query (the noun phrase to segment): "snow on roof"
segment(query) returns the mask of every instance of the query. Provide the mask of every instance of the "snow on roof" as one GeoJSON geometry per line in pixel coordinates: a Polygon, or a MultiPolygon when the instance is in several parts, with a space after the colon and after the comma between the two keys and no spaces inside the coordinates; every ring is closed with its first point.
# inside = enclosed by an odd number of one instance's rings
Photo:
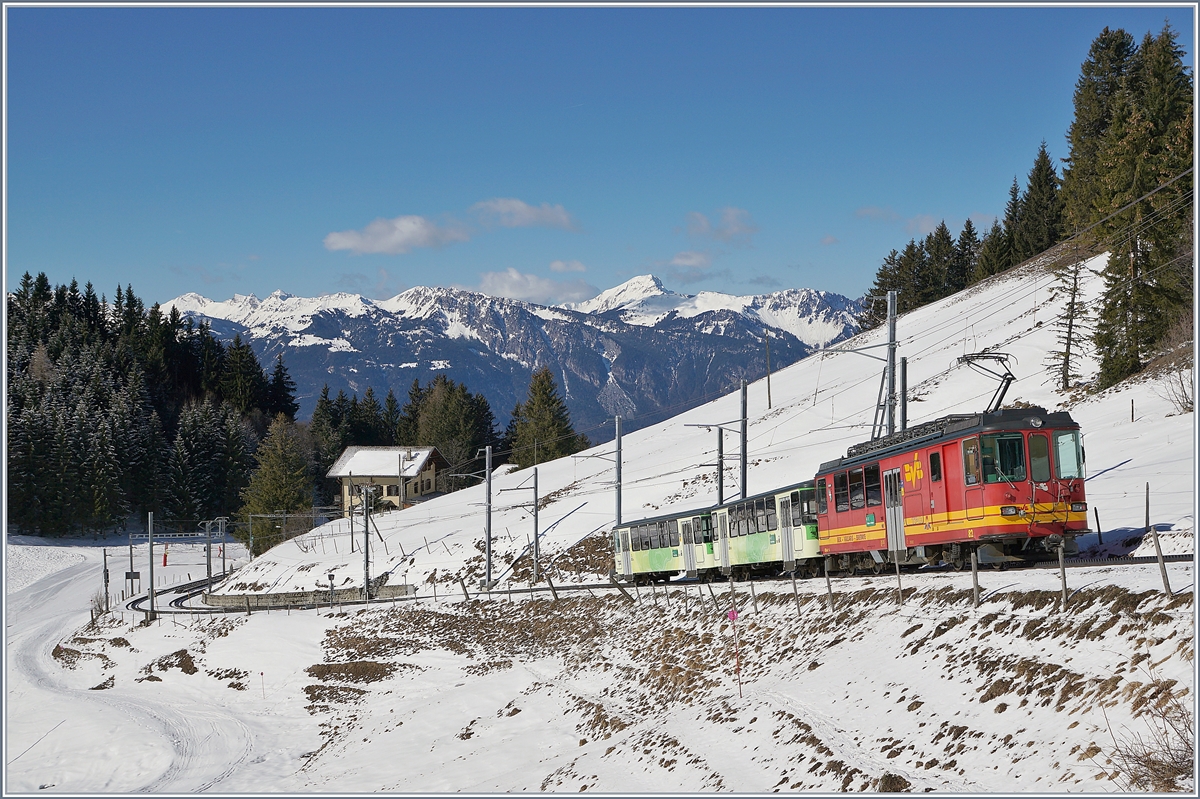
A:
{"type": "Polygon", "coordinates": [[[330,478],[340,478],[352,475],[364,477],[398,477],[401,462],[404,463],[404,477],[415,477],[425,468],[430,457],[436,453],[436,448],[426,447],[351,446],[347,448],[329,470],[326,476],[330,478]]]}

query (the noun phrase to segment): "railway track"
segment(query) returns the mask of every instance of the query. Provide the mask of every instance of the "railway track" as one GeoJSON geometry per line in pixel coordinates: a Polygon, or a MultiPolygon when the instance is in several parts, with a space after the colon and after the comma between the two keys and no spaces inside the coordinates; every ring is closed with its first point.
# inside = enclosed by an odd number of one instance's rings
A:
{"type": "MultiPolygon", "coordinates": [[[[167,607],[156,607],[156,613],[197,615],[215,615],[246,612],[244,608],[231,607],[227,608],[186,605],[189,601],[201,594],[209,582],[206,578],[173,587],[170,591],[159,592],[156,597],[171,593],[180,595],[168,601],[167,607]]],[[[605,582],[591,583],[499,589],[486,592],[478,591],[470,595],[471,599],[494,597],[531,596],[538,594],[572,593],[581,591],[618,590],[625,593],[634,586],[605,582]]],[[[1158,558],[1148,557],[1094,559],[1068,559],[1064,564],[1066,568],[1116,566],[1121,567],[1157,564],[1158,558]]],[[[1013,571],[1029,569],[1058,569],[1057,560],[1020,564],[1004,564],[1005,568],[1013,571]]],[[[126,602],[126,610],[144,613],[147,597],[143,596],[126,602]]],[[[1195,555],[1164,555],[1164,563],[1194,562],[1195,555]]],[[[789,575],[755,577],[752,582],[763,583],[791,580],[789,575]]],[[[700,585],[700,581],[694,577],[670,582],[670,586],[700,585]]],[[[314,604],[273,606],[272,610],[313,609],[314,604]]],[[[360,600],[334,603],[339,606],[365,605],[370,603],[360,600]]],[[[924,569],[925,572],[954,572],[947,566],[924,569]]],[[[858,575],[888,578],[892,573],[886,572],[879,575],[858,575]]],[[[403,602],[430,597],[412,597],[398,600],[403,602]]],[[[213,581],[217,582],[227,575],[214,575],[213,581]]],[[[389,600],[372,600],[377,604],[386,604],[389,600]]]]}

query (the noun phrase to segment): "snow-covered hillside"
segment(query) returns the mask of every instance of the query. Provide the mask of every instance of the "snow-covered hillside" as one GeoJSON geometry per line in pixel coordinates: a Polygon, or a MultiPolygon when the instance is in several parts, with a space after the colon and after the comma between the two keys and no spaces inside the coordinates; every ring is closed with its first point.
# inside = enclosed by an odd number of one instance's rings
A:
{"type": "MultiPolygon", "coordinates": [[[[898,606],[895,576],[834,578],[831,610],[825,580],[635,589],[632,602],[613,590],[569,585],[595,582],[608,557],[603,534],[614,521],[612,445],[538,467],[543,564],[561,590],[558,597],[480,593],[484,490],[469,489],[380,517],[371,536],[371,572],[416,587],[415,598],[357,606],[221,615],[170,615],[149,624],[127,609],[89,624],[88,601],[101,582],[99,545],[10,538],[6,550],[6,792],[22,793],[477,792],[936,791],[964,793],[1118,792],[1124,787],[1116,742],[1147,734],[1159,708],[1195,702],[1195,562],[1169,564],[1167,594],[1156,566],[1071,568],[1065,611],[1057,570],[982,571],[980,606],[973,608],[970,573],[905,572],[898,606]]],[[[1177,415],[1153,379],[1130,382],[1098,396],[1060,396],[1043,367],[1060,301],[1044,271],[1026,266],[900,318],[897,332],[909,367],[909,423],[984,407],[996,383],[956,363],[957,356],[987,348],[1016,357],[1008,400],[1069,409],[1086,433],[1088,503],[1099,511],[1107,552],[1153,554],[1143,536],[1145,483],[1151,484],[1151,519],[1167,552],[1194,553],[1194,414],[1177,415]]],[[[749,386],[749,490],[757,491],[811,477],[818,464],[868,436],[879,380],[878,362],[848,351],[884,340],[876,330],[773,375],[769,409],[764,380],[749,386]]],[[[624,518],[713,502],[716,432],[686,425],[725,422],[740,416],[739,391],[691,411],[623,437],[624,518]]],[[[362,584],[363,554],[351,551],[347,522],[335,522],[278,546],[238,570],[218,591],[226,595],[314,589],[332,572],[340,586],[362,584]]],[[[515,560],[533,527],[526,509],[528,471],[495,477],[493,527],[500,589],[528,587],[528,559],[515,560]]],[[[157,570],[167,604],[170,586],[203,573],[199,553],[172,545],[171,564],[157,570]]],[[[729,464],[727,494],[736,492],[737,467],[729,464]]],[[[1095,533],[1079,541],[1084,550],[1099,548],[1095,533]]],[[[1182,779],[1176,788],[1194,793],[1195,777],[1182,779]]],[[[148,554],[143,544],[133,554],[142,569],[148,554]]]]}

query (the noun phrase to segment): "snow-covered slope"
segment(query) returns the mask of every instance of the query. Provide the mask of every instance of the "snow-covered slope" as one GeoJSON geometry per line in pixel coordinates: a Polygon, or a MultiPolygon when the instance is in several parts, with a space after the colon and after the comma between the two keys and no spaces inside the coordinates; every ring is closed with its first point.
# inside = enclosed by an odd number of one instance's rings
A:
{"type": "MultiPolygon", "coordinates": [[[[1069,602],[1064,612],[1056,570],[982,571],[980,607],[973,608],[970,573],[905,572],[900,606],[894,576],[833,579],[831,610],[824,579],[713,586],[682,584],[634,591],[634,602],[609,589],[567,590],[574,581],[596,582],[614,509],[612,446],[538,466],[543,565],[560,589],[558,598],[526,596],[528,559],[512,562],[533,531],[524,486],[530,472],[496,475],[493,492],[496,575],[513,594],[480,595],[484,491],[477,487],[378,518],[370,537],[370,572],[416,587],[416,598],[394,603],[221,616],[166,616],[149,625],[128,609],[90,625],[86,601],[100,584],[100,547],[77,541],[68,553],[29,539],[8,540],[6,611],[6,792],[518,792],[891,791],[977,793],[1119,792],[1124,786],[1116,742],[1149,734],[1156,707],[1172,697],[1191,705],[1195,690],[1195,570],[1192,562],[1167,565],[1172,594],[1164,592],[1157,565],[1068,570],[1069,602]],[[464,601],[459,576],[473,590],[464,601]]],[[[909,358],[910,423],[985,406],[996,384],[956,363],[958,355],[986,349],[1014,354],[1017,377],[1007,399],[1069,409],[1086,433],[1089,505],[1098,510],[1108,551],[1154,554],[1143,527],[1146,483],[1165,552],[1194,552],[1195,414],[1177,414],[1152,377],[1093,396],[1062,396],[1043,367],[1061,300],[1043,270],[1025,267],[899,318],[900,355],[909,358]]],[[[763,381],[750,386],[749,487],[752,492],[810,477],[817,466],[868,435],[879,379],[877,362],[847,350],[881,342],[876,330],[773,375],[770,409],[763,381]]],[[[624,518],[712,502],[715,435],[691,424],[726,422],[739,416],[738,391],[623,438],[624,518]]],[[[362,584],[363,551],[351,551],[348,524],[338,521],[280,545],[240,569],[219,590],[227,594],[313,589],[333,573],[340,586],[362,584]]],[[[172,542],[169,565],[156,568],[162,591],[204,572],[202,552],[172,542]]],[[[144,544],[134,548],[138,569],[149,557],[144,544]]],[[[737,467],[730,463],[725,482],[735,492],[737,467]]],[[[1084,291],[1094,300],[1100,281],[1090,277],[1084,291]]],[[[1184,777],[1177,789],[1194,794],[1195,779],[1184,777]]],[[[1079,542],[1085,550],[1100,546],[1093,533],[1079,542]]]]}

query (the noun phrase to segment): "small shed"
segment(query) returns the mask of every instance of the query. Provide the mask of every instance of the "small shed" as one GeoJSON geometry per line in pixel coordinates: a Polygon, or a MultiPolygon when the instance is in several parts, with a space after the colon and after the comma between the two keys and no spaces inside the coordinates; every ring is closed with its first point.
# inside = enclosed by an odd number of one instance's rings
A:
{"type": "Polygon", "coordinates": [[[381,499],[400,509],[443,493],[439,488],[439,473],[448,472],[450,465],[434,447],[351,446],[347,448],[329,470],[326,476],[341,481],[341,507],[347,508],[362,501],[351,494],[351,483],[358,488],[367,485],[382,486],[381,499]]]}

